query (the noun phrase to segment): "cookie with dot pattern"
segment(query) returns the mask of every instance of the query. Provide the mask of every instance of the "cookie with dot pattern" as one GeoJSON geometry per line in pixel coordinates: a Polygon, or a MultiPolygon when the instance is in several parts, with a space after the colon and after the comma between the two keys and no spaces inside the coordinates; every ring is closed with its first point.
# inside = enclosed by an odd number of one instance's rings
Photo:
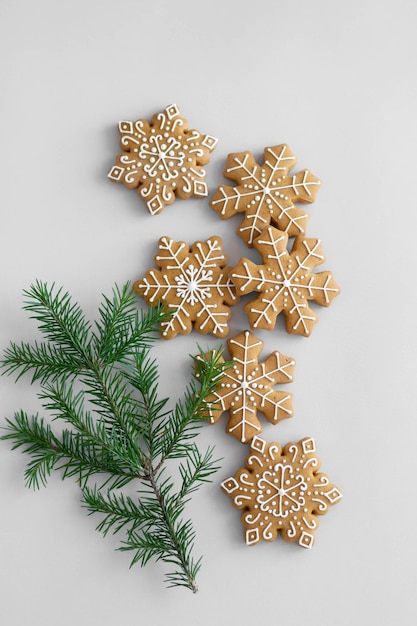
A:
{"type": "Polygon", "coordinates": [[[247,330],[226,341],[233,365],[222,374],[212,394],[206,398],[211,423],[217,423],[225,411],[229,411],[229,418],[225,431],[243,443],[247,443],[255,435],[261,433],[262,427],[257,413],[261,412],[270,423],[275,424],[293,415],[292,394],[285,391],[278,391],[274,389],[275,385],[293,382],[294,360],[276,351],[271,354],[261,363],[259,359],[264,343],[247,330]]]}
{"type": "Polygon", "coordinates": [[[269,226],[254,242],[254,246],[261,256],[264,264],[258,265],[243,257],[232,272],[232,279],[240,296],[254,292],[258,294],[255,298],[247,303],[244,308],[252,329],[272,330],[275,326],[277,316],[282,312],[284,313],[287,333],[309,336],[318,319],[308,302],[312,301],[327,308],[340,291],[338,286],[331,272],[325,271],[314,273],[314,268],[323,263],[325,259],[320,239],[295,237],[291,251],[287,250],[288,234],[269,226]]]}
{"type": "Polygon", "coordinates": [[[306,169],[291,175],[290,170],[295,167],[297,159],[286,143],[264,148],[264,163],[259,165],[250,151],[229,154],[224,172],[225,177],[238,183],[235,187],[224,185],[219,186],[209,204],[222,219],[228,219],[239,212],[246,215],[236,232],[251,248],[254,244],[254,240],[271,224],[291,236],[304,235],[309,214],[298,206],[294,202],[310,203],[314,202],[320,185],[319,179],[306,169]]]}

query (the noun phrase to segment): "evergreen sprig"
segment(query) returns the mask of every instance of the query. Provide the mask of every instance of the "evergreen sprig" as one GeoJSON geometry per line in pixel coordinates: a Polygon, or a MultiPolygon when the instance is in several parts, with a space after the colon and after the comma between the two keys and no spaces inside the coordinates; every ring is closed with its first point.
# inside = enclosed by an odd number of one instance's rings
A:
{"type": "Polygon", "coordinates": [[[43,342],[10,344],[1,362],[4,372],[20,377],[28,373],[40,384],[39,398],[46,413],[51,416],[51,424],[38,415],[29,416],[23,409],[7,420],[1,440],[11,440],[13,449],[19,448],[30,457],[25,474],[26,484],[33,489],[45,485],[53,470],[60,470],[63,478],[75,477],[81,488],[83,505],[90,514],[102,514],[97,529],[104,534],[125,532],[120,550],[133,552],[132,563],[145,565],[152,557],[174,566],[166,579],[170,586],[184,586],[197,592],[196,577],[202,561],[192,556],[195,534],[190,520],[184,520],[184,507],[191,495],[219,469],[211,448],[201,453],[194,440],[199,428],[209,418],[205,399],[213,390],[227,363],[220,363],[220,351],[201,352],[194,360],[194,377],[173,409],[167,409],[168,399],[158,397],[158,365],[149,353],[160,325],[170,315],[160,307],[143,312],[137,311],[136,300],[129,284],[114,288],[112,297],[105,296],[94,325],[88,321],[79,305],[63,289],[38,281],[26,291],[24,307],[36,321],[44,338],[43,342]],[[135,497],[123,494],[120,489],[133,482],[137,483],[135,497]],[[168,473],[167,462],[177,464],[177,481],[168,473]],[[53,424],[57,419],[66,426],[58,433],[54,431],[53,424]]]}

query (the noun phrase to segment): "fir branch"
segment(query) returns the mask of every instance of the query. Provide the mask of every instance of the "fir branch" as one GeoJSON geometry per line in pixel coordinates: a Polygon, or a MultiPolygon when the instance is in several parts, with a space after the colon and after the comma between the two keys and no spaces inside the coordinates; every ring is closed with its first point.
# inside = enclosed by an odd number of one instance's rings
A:
{"type": "Polygon", "coordinates": [[[104,422],[117,428],[127,436],[139,455],[139,450],[136,445],[135,438],[140,431],[140,424],[137,423],[137,403],[133,397],[133,391],[128,389],[128,383],[124,378],[123,373],[111,367],[94,365],[91,368],[84,372],[81,380],[85,385],[87,389],[86,394],[99,415],[104,422]]]}
{"type": "Polygon", "coordinates": [[[188,385],[185,391],[183,400],[178,401],[173,412],[172,418],[166,426],[165,432],[159,439],[157,451],[161,454],[160,466],[164,463],[166,459],[179,458],[187,455],[188,449],[187,442],[194,437],[202,422],[206,422],[209,418],[209,411],[205,399],[213,392],[222,373],[230,366],[230,362],[221,362],[221,349],[205,353],[200,349],[199,355],[190,357],[194,360],[195,369],[194,377],[188,385]]]}
{"type": "Polygon", "coordinates": [[[142,528],[139,534],[135,527],[128,533],[128,537],[120,549],[124,551],[135,551],[131,566],[138,562],[144,565],[152,558],[174,565],[176,569],[166,575],[167,586],[184,586],[196,593],[198,589],[195,580],[201,564],[201,558],[196,561],[192,557],[195,535],[190,519],[184,522],[181,517],[185,502],[179,502],[178,497],[172,494],[172,485],[167,479],[160,484],[154,471],[149,477],[154,499],[149,496],[146,500],[147,507],[155,513],[153,523],[146,528],[142,528]]]}
{"type": "Polygon", "coordinates": [[[86,320],[82,311],[78,304],[72,302],[70,295],[61,288],[56,291],[54,283],[50,289],[45,282],[38,281],[23,293],[26,298],[23,308],[31,313],[31,318],[37,320],[39,329],[47,340],[53,344],[57,344],[67,351],[69,355],[81,358],[85,362],[90,362],[91,358],[88,347],[91,324],[86,320]]]}
{"type": "Polygon", "coordinates": [[[100,319],[96,323],[96,331],[95,335],[96,349],[99,359],[109,363],[121,362],[139,347],[149,347],[155,338],[154,329],[169,317],[170,313],[165,311],[160,305],[139,313],[134,304],[133,294],[131,284],[127,283],[120,289],[116,286],[113,290],[112,300],[104,295],[104,301],[99,310],[100,319]]]}
{"type": "Polygon", "coordinates": [[[209,416],[205,399],[213,390],[228,363],[220,363],[220,351],[204,352],[194,359],[194,378],[187,387],[184,396],[171,411],[167,409],[168,399],[158,397],[158,365],[150,356],[150,349],[161,323],[169,314],[160,307],[144,313],[136,311],[136,299],[129,285],[114,288],[112,298],[105,297],[94,326],[87,320],[78,304],[64,291],[38,281],[26,293],[25,309],[37,320],[44,342],[10,344],[1,363],[4,373],[16,375],[17,379],[31,372],[32,382],[39,381],[41,387],[38,397],[52,420],[66,425],[59,433],[44,418],[37,415],[30,417],[22,410],[6,423],[1,439],[12,441],[12,449],[21,449],[29,458],[25,474],[26,485],[35,488],[45,485],[53,470],[60,471],[62,478],[75,478],[80,485],[83,504],[90,514],[96,513],[101,516],[97,529],[105,535],[109,533],[124,533],[120,550],[133,552],[132,563],[144,565],[152,558],[172,565],[166,579],[170,586],[184,586],[196,592],[195,578],[202,561],[192,556],[195,534],[191,521],[184,518],[184,509],[189,496],[218,469],[212,448],[201,454],[193,439],[209,416]],[[167,459],[176,459],[181,485],[176,489],[174,479],[167,473],[167,459]],[[120,490],[129,483],[136,484],[137,498],[123,494],[120,490]]]}
{"type": "Polygon", "coordinates": [[[4,358],[1,363],[4,368],[4,373],[9,374],[18,373],[17,380],[28,372],[32,371],[32,383],[38,380],[42,383],[48,380],[60,380],[62,377],[69,378],[76,376],[81,370],[83,366],[83,362],[75,355],[53,344],[40,343],[36,342],[32,345],[23,342],[19,345],[12,342],[9,348],[4,351],[4,358]]]}
{"type": "Polygon", "coordinates": [[[147,352],[142,351],[135,354],[135,359],[131,367],[126,363],[123,371],[126,378],[130,383],[139,393],[141,398],[138,402],[138,408],[143,429],[141,434],[149,454],[150,461],[153,462],[156,456],[154,432],[164,427],[161,423],[170,413],[164,410],[168,402],[168,398],[159,399],[158,394],[158,383],[159,379],[157,362],[150,358],[147,352]]]}
{"type": "Polygon", "coordinates": [[[65,429],[59,438],[53,432],[50,425],[36,415],[29,417],[23,410],[14,415],[14,421],[6,419],[7,426],[3,428],[6,432],[0,439],[13,441],[12,450],[22,447],[24,452],[30,457],[25,473],[25,484],[37,490],[41,485],[46,486],[49,477],[53,469],[63,470],[63,478],[77,476],[79,484],[84,484],[86,480],[95,474],[104,473],[111,473],[112,488],[123,486],[138,476],[124,470],[107,451],[102,448],[96,439],[82,436],[65,429]]]}
{"type": "MultiPolygon", "coordinates": [[[[44,386],[43,390],[38,396],[43,402],[44,408],[50,412],[54,420],[60,419],[73,427],[78,432],[64,431],[67,440],[62,440],[63,449],[67,450],[68,464],[71,458],[75,457],[74,468],[81,455],[77,452],[80,443],[82,448],[95,445],[96,462],[99,454],[101,461],[98,470],[114,474],[118,477],[110,479],[105,483],[110,483],[112,488],[120,487],[137,478],[143,469],[141,456],[136,446],[132,447],[126,434],[118,428],[109,425],[103,420],[95,420],[89,411],[84,410],[84,398],[85,392],[81,391],[75,394],[71,384],[68,389],[64,384],[51,384],[44,386]]],[[[65,475],[75,475],[75,472],[65,475]]]]}
{"type": "Polygon", "coordinates": [[[218,465],[219,459],[213,460],[214,447],[209,447],[203,455],[195,444],[190,444],[188,452],[188,456],[184,462],[179,464],[179,470],[182,481],[182,485],[178,495],[178,500],[182,500],[190,494],[198,489],[201,482],[210,482],[212,475],[221,467],[218,465]]]}
{"type": "Polygon", "coordinates": [[[85,486],[82,491],[83,498],[82,503],[88,510],[90,515],[98,513],[105,515],[96,528],[106,536],[110,530],[114,535],[129,525],[129,531],[143,527],[147,527],[153,524],[154,520],[152,513],[149,509],[144,509],[143,505],[140,501],[134,502],[132,498],[121,493],[117,495],[109,491],[107,492],[106,497],[97,487],[91,488],[85,486]]]}
{"type": "Polygon", "coordinates": [[[75,394],[72,384],[68,388],[63,384],[46,384],[38,396],[43,402],[44,408],[50,412],[54,420],[61,419],[75,428],[86,440],[90,439],[99,443],[104,450],[123,461],[131,465],[137,464],[139,470],[140,465],[136,456],[136,448],[133,450],[129,448],[127,435],[123,430],[107,424],[105,420],[96,420],[92,418],[91,413],[84,408],[84,397],[86,393],[82,390],[75,394]],[[127,452],[122,453],[125,447],[127,452]]]}
{"type": "Polygon", "coordinates": [[[4,440],[9,440],[13,441],[12,450],[23,447],[23,451],[29,455],[31,459],[27,466],[25,473],[25,481],[28,487],[39,488],[40,484],[46,485],[47,480],[57,463],[63,457],[59,453],[57,445],[58,442],[52,431],[50,425],[45,423],[44,418],[38,418],[37,415],[30,417],[22,410],[14,415],[14,421],[6,419],[7,426],[2,429],[7,432],[1,438],[4,440]]]}
{"type": "Polygon", "coordinates": [[[112,475],[105,480],[105,484],[112,480],[112,487],[123,485],[137,477],[127,463],[120,463],[120,457],[128,457],[126,445],[119,433],[114,430],[107,433],[110,442],[109,447],[119,449],[116,457],[104,447],[96,439],[65,429],[58,444],[64,460],[56,468],[62,470],[62,478],[76,477],[82,488],[93,475],[106,473],[112,475]]]}

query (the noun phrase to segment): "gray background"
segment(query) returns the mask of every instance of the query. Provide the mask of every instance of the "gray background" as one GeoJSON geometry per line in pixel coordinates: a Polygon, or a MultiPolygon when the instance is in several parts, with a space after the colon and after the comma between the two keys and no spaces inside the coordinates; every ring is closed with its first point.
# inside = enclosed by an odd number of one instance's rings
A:
{"type": "MultiPolygon", "coordinates": [[[[232,264],[248,251],[234,232],[240,218],[223,223],[204,200],[179,201],[152,218],[134,193],[105,179],[118,151],[117,120],[147,118],[174,101],[193,127],[221,138],[207,169],[211,192],[221,181],[226,154],[249,149],[259,158],[265,146],[287,142],[299,159],[297,168],[309,167],[322,181],[322,188],[311,210],[308,235],[322,238],[327,261],[343,291],[328,310],[317,307],[320,321],[310,338],[287,336],[282,327],[258,335],[265,341],[265,356],[276,348],[298,360],[293,385],[295,416],[276,427],[264,426],[265,439],[283,442],[315,436],[323,469],[344,492],[344,500],[323,517],[311,552],[279,540],[249,548],[243,545],[239,514],[219,489],[219,482],[241,465],[247,449],[224,433],[225,422],[202,430],[201,447],[213,443],[224,460],[213,484],[203,488],[188,507],[197,531],[196,554],[204,554],[199,594],[163,588],[164,565],[154,564],[128,571],[129,556],[114,552],[117,539],[103,539],[94,529],[97,521],[80,510],[77,486],[54,477],[47,488],[35,494],[23,487],[24,457],[0,445],[0,621],[8,626],[142,623],[183,625],[274,623],[319,626],[416,624],[416,399],[415,194],[417,165],[416,48],[417,4],[413,1],[217,1],[168,1],[2,0],[0,6],[1,120],[1,270],[0,344],[37,337],[34,325],[21,310],[22,290],[37,278],[64,285],[93,317],[102,293],[110,293],[113,284],[140,278],[152,263],[156,240],[163,234],[190,241],[216,234],[222,236],[232,264]]],[[[190,376],[189,353],[195,353],[197,342],[213,346],[214,339],[194,334],[158,344],[156,354],[161,357],[162,391],[175,398],[190,376]]],[[[37,411],[36,389],[3,377],[0,386],[1,420],[20,408],[37,411]]],[[[247,327],[241,305],[233,310],[231,335],[247,327]]]]}

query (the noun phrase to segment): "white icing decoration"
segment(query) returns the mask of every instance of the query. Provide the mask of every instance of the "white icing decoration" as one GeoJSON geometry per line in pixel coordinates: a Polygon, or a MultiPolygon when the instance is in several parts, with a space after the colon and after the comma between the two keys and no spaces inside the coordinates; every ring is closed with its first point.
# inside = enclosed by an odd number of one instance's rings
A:
{"type": "Polygon", "coordinates": [[[246,543],[247,545],[251,545],[257,543],[259,540],[259,531],[256,527],[256,529],[252,529],[247,531],[246,534],[246,543]]]}
{"type": "Polygon", "coordinates": [[[272,526],[272,522],[271,521],[263,531],[262,535],[265,540],[271,540],[273,536],[273,532],[269,532],[269,530],[272,526]]]}
{"type": "Polygon", "coordinates": [[[332,504],[336,502],[340,499],[342,498],[342,493],[335,487],[328,492],[323,493],[323,494],[330,502],[332,504]]]}
{"type": "Polygon", "coordinates": [[[237,301],[233,286],[228,276],[228,270],[222,268],[225,258],[218,240],[213,238],[195,244],[196,251],[183,258],[184,243],[178,244],[165,236],[159,242],[159,250],[162,254],[156,256],[155,259],[162,269],[149,271],[143,280],[135,284],[136,291],[143,294],[150,305],[158,301],[166,303],[173,312],[168,321],[162,323],[163,336],[187,330],[186,320],[196,321],[196,329],[206,333],[208,325],[213,335],[224,335],[227,331],[227,324],[230,314],[229,308],[224,304],[225,300],[233,304],[237,301]],[[221,295],[221,304],[212,303],[221,295]],[[169,271],[169,275],[163,271],[169,271]]]}
{"type": "Polygon", "coordinates": [[[321,487],[325,486],[329,484],[329,480],[327,476],[323,474],[320,474],[318,483],[314,483],[313,486],[314,487],[321,487]]]}
{"type": "Polygon", "coordinates": [[[255,328],[262,324],[264,328],[270,329],[274,328],[276,316],[282,311],[291,322],[293,331],[308,336],[312,327],[317,320],[315,313],[309,308],[307,301],[312,300],[326,307],[339,292],[330,272],[311,273],[313,268],[324,261],[320,240],[308,238],[296,238],[292,254],[286,250],[288,235],[270,226],[254,243],[263,258],[264,264],[259,266],[246,259],[242,259],[231,275],[241,294],[246,294],[256,291],[262,293],[245,307],[255,316],[251,323],[255,328]]]}
{"type": "Polygon", "coordinates": [[[297,531],[295,526],[293,522],[291,520],[289,523],[289,528],[287,531],[287,535],[289,538],[293,538],[296,537],[297,531]]]}
{"type": "Polygon", "coordinates": [[[196,130],[188,130],[186,121],[181,118],[177,105],[170,105],[162,112],[154,116],[150,124],[145,120],[119,122],[119,131],[121,135],[121,145],[125,152],[118,155],[116,164],[109,172],[108,177],[116,182],[122,182],[131,188],[137,187],[139,195],[143,198],[153,197],[146,202],[148,210],[154,215],[162,211],[164,205],[173,203],[176,192],[183,198],[208,196],[208,190],[205,180],[205,171],[201,166],[208,162],[210,152],[215,148],[217,140],[209,135],[202,135],[196,130]]]}
{"type": "Polygon", "coordinates": [[[183,165],[185,156],[184,152],[180,150],[182,144],[171,136],[164,144],[164,137],[160,134],[155,135],[151,135],[148,142],[142,142],[138,157],[147,162],[142,169],[153,178],[160,174],[163,180],[168,182],[178,177],[178,169],[183,165]]]}
{"type": "Polygon", "coordinates": [[[246,485],[253,486],[254,484],[251,480],[247,480],[251,477],[250,476],[247,472],[242,472],[240,476],[240,481],[244,484],[246,485]]]}
{"type": "Polygon", "coordinates": [[[306,460],[304,464],[303,463],[303,468],[305,468],[309,465],[312,465],[312,467],[317,467],[318,463],[316,458],[311,458],[307,460],[306,460]]]}
{"type": "Polygon", "coordinates": [[[221,483],[222,488],[229,493],[231,493],[237,489],[238,489],[239,485],[235,478],[234,477],[230,477],[221,483]]]}
{"type": "Polygon", "coordinates": [[[311,534],[304,531],[301,536],[299,540],[299,545],[308,549],[311,549],[313,545],[314,541],[314,536],[311,534]]]}
{"type": "Polygon", "coordinates": [[[248,459],[247,461],[248,465],[252,466],[254,462],[257,462],[261,468],[262,466],[263,468],[263,463],[261,459],[255,455],[251,455],[248,459]]]}
{"type": "Polygon", "coordinates": [[[251,448],[255,450],[259,451],[262,453],[264,450],[267,442],[260,437],[256,435],[252,440],[251,444],[251,448]]]}
{"type": "Polygon", "coordinates": [[[310,453],[311,452],[315,452],[316,450],[315,442],[313,438],[310,438],[302,440],[302,446],[304,454],[310,453]]]}
{"type": "Polygon", "coordinates": [[[317,521],[313,518],[309,521],[304,515],[302,519],[304,524],[310,529],[315,529],[319,526],[318,525],[317,521]]]}
{"type": "MultiPolygon", "coordinates": [[[[258,409],[263,412],[270,422],[275,423],[292,415],[292,395],[287,393],[275,391],[272,386],[280,383],[292,381],[292,373],[294,361],[276,351],[268,357],[265,362],[259,363],[258,358],[264,344],[251,333],[246,331],[228,341],[230,356],[234,363],[234,367],[225,372],[213,393],[215,399],[212,411],[216,411],[218,420],[223,411],[230,411],[230,419],[226,429],[228,433],[237,437],[242,442],[248,441],[253,435],[253,431],[261,432],[261,426],[257,413],[258,409]]],[[[251,445],[257,450],[256,444],[259,440],[255,439],[251,445]]],[[[272,453],[280,450],[273,448],[272,453]]]]}
{"type": "Polygon", "coordinates": [[[331,505],[338,502],[342,496],[340,490],[330,483],[326,475],[317,473],[313,466],[309,465],[307,469],[300,468],[305,459],[304,452],[319,465],[319,461],[312,451],[313,440],[305,439],[295,444],[290,443],[282,449],[277,443],[268,444],[262,439],[256,436],[256,441],[251,443],[252,453],[246,462],[246,468],[238,470],[234,478],[237,485],[230,478],[222,483],[223,490],[231,497],[236,508],[244,509],[241,519],[246,529],[246,540],[250,545],[261,540],[271,540],[279,533],[287,541],[297,541],[302,547],[311,548],[314,542],[314,532],[318,527],[317,515],[326,513],[331,505]],[[278,463],[271,460],[276,454],[278,463]],[[270,454],[273,448],[274,455],[270,454]],[[249,483],[253,486],[248,489],[249,483]]]}
{"type": "Polygon", "coordinates": [[[312,498],[312,501],[318,503],[318,507],[317,507],[320,512],[323,512],[327,510],[328,506],[324,501],[319,498],[312,498]]]}
{"type": "Polygon", "coordinates": [[[250,152],[229,155],[228,166],[225,171],[226,176],[238,182],[238,187],[223,186],[219,187],[210,204],[224,220],[236,213],[245,212],[246,216],[237,232],[251,246],[255,238],[273,221],[281,230],[286,231],[292,236],[304,233],[308,215],[293,204],[293,200],[308,202],[314,201],[320,181],[307,170],[298,173],[292,176],[287,176],[288,172],[295,164],[296,160],[286,144],[266,148],[264,152],[265,162],[263,166],[256,165],[250,152]]]}
{"type": "Polygon", "coordinates": [[[268,471],[264,472],[258,483],[259,494],[257,500],[262,511],[267,511],[277,518],[286,518],[290,513],[300,510],[305,503],[304,492],[307,488],[306,483],[301,475],[293,476],[291,466],[280,464],[275,465],[273,473],[268,471]],[[278,482],[273,481],[274,476],[278,476],[278,482]],[[286,484],[286,477],[288,477],[290,484],[286,484]],[[295,492],[296,496],[292,496],[293,492],[295,492]],[[288,505],[284,504],[288,501],[288,505]]]}
{"type": "Polygon", "coordinates": [[[293,452],[293,456],[291,460],[292,463],[294,463],[296,459],[298,452],[298,448],[296,445],[293,445],[289,446],[289,452],[293,452]]]}
{"type": "Polygon", "coordinates": [[[238,507],[242,507],[245,503],[245,501],[250,500],[251,500],[250,496],[244,495],[245,494],[241,494],[236,496],[235,495],[234,501],[236,506],[238,507]]]}
{"type": "Polygon", "coordinates": [[[193,305],[202,300],[211,297],[211,285],[213,274],[212,270],[203,270],[199,271],[195,266],[189,265],[180,276],[174,276],[178,286],[176,295],[181,298],[184,298],[185,302],[189,303],[193,305]]]}

